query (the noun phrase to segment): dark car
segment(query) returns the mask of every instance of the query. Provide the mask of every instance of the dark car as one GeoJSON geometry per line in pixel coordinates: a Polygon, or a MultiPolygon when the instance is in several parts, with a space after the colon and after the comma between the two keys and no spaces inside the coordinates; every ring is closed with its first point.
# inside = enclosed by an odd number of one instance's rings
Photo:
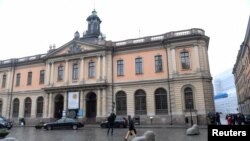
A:
{"type": "Polygon", "coordinates": [[[7,119],[2,116],[0,116],[0,128],[4,128],[11,129],[13,124],[11,124],[13,123],[7,120],[7,119]]]}
{"type": "Polygon", "coordinates": [[[66,117],[62,118],[54,122],[46,123],[44,124],[44,128],[48,130],[59,129],[67,129],[67,128],[76,130],[77,129],[85,126],[84,125],[83,123],[71,118],[64,118],[66,117]]]}
{"type": "MultiPolygon", "coordinates": [[[[114,123],[114,127],[117,128],[126,128],[128,123],[126,118],[121,116],[117,116],[114,123]]],[[[100,128],[108,128],[108,121],[107,120],[102,122],[101,122],[100,126],[102,127],[100,128]]]]}
{"type": "Polygon", "coordinates": [[[250,125],[250,114],[246,115],[245,116],[245,122],[244,120],[245,124],[250,125]]]}

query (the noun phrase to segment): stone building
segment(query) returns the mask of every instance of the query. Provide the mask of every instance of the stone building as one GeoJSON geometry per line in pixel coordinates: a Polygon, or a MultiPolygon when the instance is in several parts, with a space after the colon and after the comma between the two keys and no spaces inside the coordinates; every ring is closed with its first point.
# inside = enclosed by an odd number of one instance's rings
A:
{"type": "Polygon", "coordinates": [[[120,41],[107,41],[100,30],[101,19],[97,15],[95,9],[87,19],[88,25],[87,31],[81,37],[79,32],[75,32],[73,39],[62,46],[58,48],[52,46],[46,54],[42,54],[20,58],[0,61],[0,114],[17,121],[19,118],[24,117],[28,123],[36,122],[41,120],[50,120],[64,116],[68,116],[89,122],[99,122],[108,116],[110,112],[114,112],[118,115],[126,116],[129,115],[139,117],[142,124],[150,123],[150,117],[153,117],[153,123],[158,124],[185,124],[185,121],[190,120],[191,115],[194,122],[200,124],[207,124],[206,113],[214,110],[212,78],[210,72],[208,54],[209,37],[205,35],[204,30],[196,28],[185,30],[168,32],[164,34],[120,41]]]}
{"type": "Polygon", "coordinates": [[[240,49],[237,56],[236,62],[233,69],[234,79],[235,77],[235,83],[238,100],[238,111],[244,114],[250,114],[250,16],[249,19],[248,24],[244,40],[240,47],[240,49]]]}

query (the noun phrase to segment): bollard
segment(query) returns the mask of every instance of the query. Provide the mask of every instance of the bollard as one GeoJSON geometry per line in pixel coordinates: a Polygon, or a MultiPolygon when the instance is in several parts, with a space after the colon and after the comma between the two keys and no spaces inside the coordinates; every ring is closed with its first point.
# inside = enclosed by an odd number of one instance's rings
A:
{"type": "Polygon", "coordinates": [[[136,137],[131,141],[155,141],[155,133],[154,135],[153,131],[147,131],[142,135],[144,136],[136,137]]]}
{"type": "Polygon", "coordinates": [[[193,126],[187,129],[186,134],[189,135],[199,135],[200,134],[199,129],[197,124],[194,124],[193,126]]]}

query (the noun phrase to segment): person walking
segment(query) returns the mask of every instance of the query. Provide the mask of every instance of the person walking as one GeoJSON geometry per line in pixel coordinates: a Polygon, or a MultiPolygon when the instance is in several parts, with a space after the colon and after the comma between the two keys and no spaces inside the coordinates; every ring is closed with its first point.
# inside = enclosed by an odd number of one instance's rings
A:
{"type": "Polygon", "coordinates": [[[109,132],[111,128],[111,135],[113,135],[114,122],[115,122],[116,115],[113,113],[112,112],[108,118],[108,128],[107,135],[109,135],[109,132]]]}
{"type": "Polygon", "coordinates": [[[129,126],[129,130],[128,130],[124,139],[126,140],[124,141],[127,141],[128,137],[133,135],[136,136],[136,130],[134,125],[134,121],[132,119],[130,115],[128,117],[129,126]]]}
{"type": "Polygon", "coordinates": [[[220,113],[216,112],[216,125],[221,125],[220,117],[220,113]]]}

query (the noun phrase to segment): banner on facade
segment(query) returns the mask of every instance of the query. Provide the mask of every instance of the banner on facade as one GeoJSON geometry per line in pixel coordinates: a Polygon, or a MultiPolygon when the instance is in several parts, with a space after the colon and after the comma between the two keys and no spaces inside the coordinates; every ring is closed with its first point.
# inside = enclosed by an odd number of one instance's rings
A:
{"type": "Polygon", "coordinates": [[[68,92],[68,109],[79,109],[79,92],[68,92]]]}

